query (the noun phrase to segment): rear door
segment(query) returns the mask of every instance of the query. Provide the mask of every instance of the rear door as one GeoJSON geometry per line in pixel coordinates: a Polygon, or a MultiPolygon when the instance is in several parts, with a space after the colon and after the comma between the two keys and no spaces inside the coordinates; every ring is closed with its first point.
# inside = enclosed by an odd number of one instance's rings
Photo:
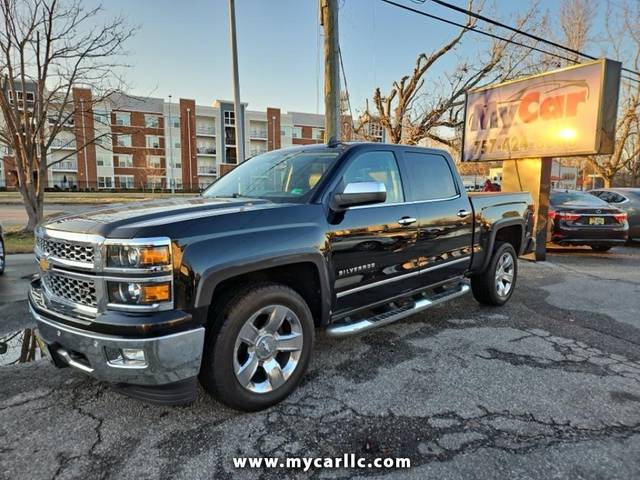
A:
{"type": "Polygon", "coordinates": [[[447,157],[441,154],[408,149],[403,151],[403,168],[408,179],[408,198],[415,204],[418,217],[418,240],[417,249],[420,255],[421,277],[422,285],[429,285],[464,274],[469,267],[473,234],[473,218],[471,204],[453,169],[455,168],[447,157]]]}
{"type": "Polygon", "coordinates": [[[331,228],[329,238],[336,296],[336,313],[357,308],[375,303],[412,289],[417,283],[416,244],[418,233],[415,205],[405,202],[405,190],[394,151],[381,149],[373,151],[369,150],[354,154],[341,174],[342,184],[358,182],[384,182],[387,192],[386,203],[350,208],[338,216],[331,228]]]}

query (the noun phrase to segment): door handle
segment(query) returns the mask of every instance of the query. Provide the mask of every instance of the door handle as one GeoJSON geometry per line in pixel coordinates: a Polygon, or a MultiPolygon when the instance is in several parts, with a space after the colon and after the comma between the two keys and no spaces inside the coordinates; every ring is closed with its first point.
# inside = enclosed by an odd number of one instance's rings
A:
{"type": "Polygon", "coordinates": [[[417,219],[412,217],[403,217],[398,220],[398,222],[399,224],[405,226],[411,225],[417,221],[417,219]]]}
{"type": "Polygon", "coordinates": [[[459,210],[457,214],[458,217],[463,218],[468,216],[471,215],[471,211],[462,209],[463,210],[459,210]]]}

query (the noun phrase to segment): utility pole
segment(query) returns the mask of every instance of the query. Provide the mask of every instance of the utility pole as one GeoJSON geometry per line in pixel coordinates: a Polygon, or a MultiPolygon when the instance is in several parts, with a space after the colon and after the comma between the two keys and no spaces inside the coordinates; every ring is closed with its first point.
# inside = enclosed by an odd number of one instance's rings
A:
{"type": "MultiPolygon", "coordinates": [[[[168,125],[169,135],[169,147],[170,169],[170,186],[171,194],[175,194],[174,166],[173,156],[173,152],[172,131],[173,126],[171,114],[171,107],[172,95],[169,95],[169,107],[168,125]]],[[[168,127],[165,125],[165,129],[168,127]]]]}
{"type": "Polygon", "coordinates": [[[321,25],[323,26],[324,34],[324,83],[325,105],[325,135],[327,140],[333,137],[339,141],[341,137],[340,98],[339,44],[338,15],[338,7],[337,0],[320,0],[321,25]]]}
{"type": "Polygon", "coordinates": [[[237,49],[236,33],[235,10],[235,0],[229,0],[230,44],[231,42],[232,56],[233,82],[234,98],[234,105],[236,144],[237,163],[241,163],[245,160],[244,151],[244,123],[242,115],[242,107],[240,101],[240,94],[237,49]]]}

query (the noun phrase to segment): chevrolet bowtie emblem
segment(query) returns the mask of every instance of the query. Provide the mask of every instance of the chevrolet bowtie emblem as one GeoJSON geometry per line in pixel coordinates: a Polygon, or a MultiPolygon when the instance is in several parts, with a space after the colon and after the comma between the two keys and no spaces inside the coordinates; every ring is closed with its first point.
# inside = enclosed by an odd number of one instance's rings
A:
{"type": "Polygon", "coordinates": [[[45,258],[41,258],[39,261],[39,266],[42,271],[46,271],[50,270],[51,266],[50,262],[45,258]]]}

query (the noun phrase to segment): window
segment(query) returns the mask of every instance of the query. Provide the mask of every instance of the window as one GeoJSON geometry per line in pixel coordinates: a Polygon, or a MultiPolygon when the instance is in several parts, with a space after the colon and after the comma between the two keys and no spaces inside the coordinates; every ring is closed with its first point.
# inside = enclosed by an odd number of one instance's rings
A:
{"type": "Polygon", "coordinates": [[[133,189],[134,187],[134,176],[132,175],[121,175],[117,177],[119,185],[121,189],[133,189]]]}
{"type": "Polygon", "coordinates": [[[160,128],[160,120],[158,115],[145,114],[144,116],[145,122],[145,127],[150,128],[160,128]]]}
{"type": "Polygon", "coordinates": [[[233,111],[225,111],[224,114],[224,124],[227,126],[235,126],[235,112],[233,111]]]}
{"type": "Polygon", "coordinates": [[[338,157],[339,153],[334,150],[319,150],[297,150],[293,151],[281,150],[267,152],[244,162],[225,175],[209,189],[205,192],[204,197],[227,197],[240,196],[256,198],[268,198],[274,201],[291,202],[304,202],[313,188],[338,157]]]}
{"type": "Polygon", "coordinates": [[[93,114],[94,124],[97,125],[108,125],[110,124],[109,117],[108,113],[103,111],[94,111],[93,114]]]}
{"type": "Polygon", "coordinates": [[[112,156],[110,153],[106,153],[98,151],[96,153],[96,164],[99,166],[104,166],[108,167],[112,166],[112,156]]]}
{"type": "Polygon", "coordinates": [[[576,191],[552,191],[550,195],[550,204],[554,206],[561,206],[561,205],[578,203],[586,205],[605,207],[609,205],[603,200],[587,193],[576,191]]]}
{"type": "Polygon", "coordinates": [[[324,130],[320,128],[313,128],[312,131],[312,137],[314,140],[318,140],[322,141],[324,137],[324,130]]]}
{"type": "Polygon", "coordinates": [[[356,182],[381,182],[385,184],[387,193],[385,203],[399,203],[404,201],[404,196],[399,172],[394,154],[389,151],[374,151],[364,153],[355,158],[349,165],[343,176],[343,181],[344,185],[356,182]]]}
{"type": "Polygon", "coordinates": [[[110,177],[98,176],[98,188],[104,189],[108,189],[113,188],[113,179],[110,177]]]}
{"type": "Polygon", "coordinates": [[[148,189],[157,189],[162,188],[162,185],[164,177],[158,176],[149,176],[148,175],[146,184],[148,189]]]}
{"type": "Polygon", "coordinates": [[[148,156],[147,159],[147,163],[148,167],[153,168],[161,168],[162,164],[162,157],[158,156],[148,156]]]}
{"type": "Polygon", "coordinates": [[[115,135],[116,145],[120,147],[131,147],[132,145],[131,135],[129,134],[119,134],[115,135]]]}
{"type": "Polygon", "coordinates": [[[116,156],[114,156],[114,158],[117,166],[121,168],[132,168],[133,164],[132,155],[128,154],[120,154],[116,156]]]}
{"type": "Polygon", "coordinates": [[[302,128],[300,127],[293,127],[292,130],[292,138],[302,138],[302,128]]]}
{"type": "Polygon", "coordinates": [[[181,145],[180,140],[178,140],[174,142],[174,148],[181,148],[181,145]]]}
{"type": "Polygon", "coordinates": [[[172,124],[173,128],[180,128],[180,119],[179,117],[177,118],[172,117],[171,126],[172,124]]]}
{"type": "Polygon", "coordinates": [[[145,140],[147,149],[148,148],[161,148],[160,145],[160,137],[156,135],[145,135],[145,140]]]}
{"type": "Polygon", "coordinates": [[[404,156],[407,167],[407,171],[408,175],[411,180],[412,190],[412,201],[442,199],[453,197],[458,194],[452,173],[446,158],[440,155],[411,152],[405,152],[404,156]]]}
{"type": "Polygon", "coordinates": [[[115,121],[116,125],[125,126],[129,126],[131,125],[130,120],[130,113],[128,112],[116,112],[115,115],[115,121]]]}

